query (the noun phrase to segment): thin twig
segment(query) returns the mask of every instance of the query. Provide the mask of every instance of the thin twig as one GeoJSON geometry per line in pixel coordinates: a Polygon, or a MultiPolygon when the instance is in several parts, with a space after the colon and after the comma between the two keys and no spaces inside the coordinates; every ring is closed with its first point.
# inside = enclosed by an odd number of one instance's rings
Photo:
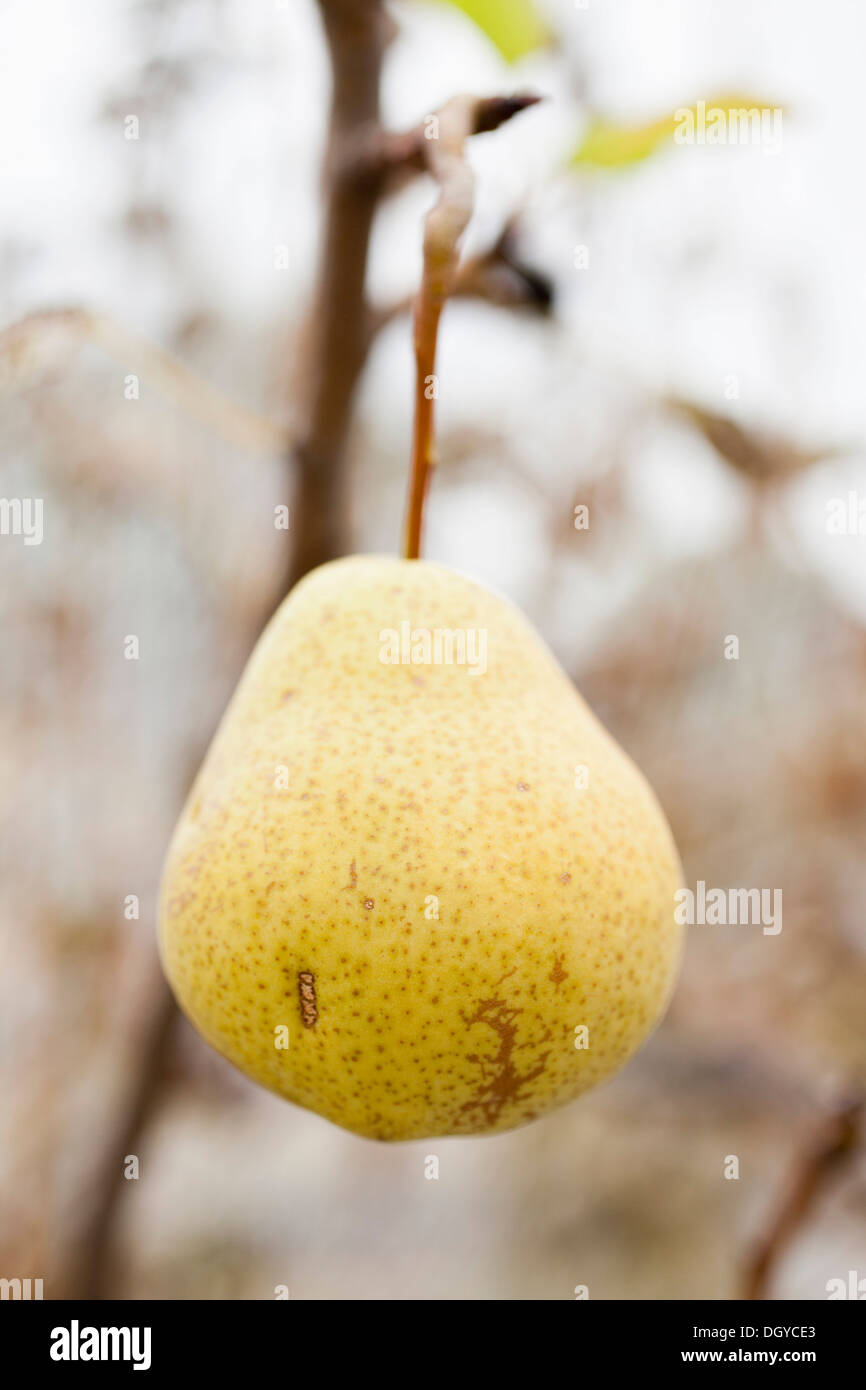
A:
{"type": "Polygon", "coordinates": [[[35,312],[0,330],[0,387],[16,382],[51,356],[50,339],[57,334],[77,342],[94,342],[127,372],[134,375],[176,401],[190,415],[246,451],[276,454],[285,449],[288,436],[287,428],[239,404],[164,349],[142,339],[106,315],[75,307],[35,312]]]}
{"type": "Polygon", "coordinates": [[[837,458],[856,449],[856,445],[829,444],[819,449],[803,449],[793,439],[758,429],[745,427],[732,418],[706,409],[695,402],[674,396],[665,396],[660,404],[686,420],[699,431],[721,457],[733,468],[753,484],[762,485],[783,482],[817,463],[837,458]]]}
{"type": "Polygon", "coordinates": [[[79,1229],[78,1254],[74,1268],[66,1272],[67,1288],[60,1290],[68,1297],[100,1300],[113,1297],[112,1282],[113,1230],[125,1186],[124,1161],[128,1155],[140,1155],[142,1137],[156,1105],[179,1014],[154,951],[148,967],[150,977],[140,992],[140,1016],[134,1033],[136,1064],[132,1068],[132,1081],[116,1116],[111,1116],[97,1164],[91,1173],[89,1195],[79,1229]]]}
{"type": "MultiPolygon", "coordinates": [[[[366,157],[371,165],[386,176],[389,188],[394,180],[401,181],[407,175],[427,172],[431,166],[429,144],[438,137],[434,134],[444,112],[453,102],[426,116],[410,129],[402,132],[381,131],[375,141],[367,141],[366,157]]],[[[527,92],[520,92],[508,95],[485,98],[458,97],[456,101],[465,105],[465,113],[472,126],[464,132],[468,136],[494,131],[516,114],[539,101],[540,96],[527,92]]]]}
{"type": "MultiPolygon", "coordinates": [[[[463,259],[456,269],[450,294],[451,299],[473,299],[496,307],[545,315],[550,314],[554,301],[554,286],[549,277],[520,259],[513,228],[509,225],[492,248],[477,255],[463,259]]],[[[378,332],[399,317],[414,310],[416,295],[409,295],[374,311],[374,331],[378,332]]]]}
{"type": "Polygon", "coordinates": [[[522,94],[509,97],[482,98],[463,96],[450,100],[425,127],[424,150],[428,169],[440,185],[439,197],[425,220],[422,278],[414,309],[414,343],[416,374],[411,472],[406,521],[404,555],[409,560],[420,556],[424,504],[435,457],[434,429],[435,367],[439,324],[445,301],[454,288],[461,239],[473,212],[474,178],[465,155],[465,142],[471,135],[492,130],[539,99],[534,95],[522,94]]]}
{"type": "Polygon", "coordinates": [[[766,1230],[751,1252],[744,1273],[742,1298],[746,1300],[766,1299],[771,1276],[784,1250],[804,1224],[827,1181],[856,1145],[864,1101],[860,1098],[844,1100],[829,1114],[822,1119],[789,1173],[779,1201],[766,1230]]]}

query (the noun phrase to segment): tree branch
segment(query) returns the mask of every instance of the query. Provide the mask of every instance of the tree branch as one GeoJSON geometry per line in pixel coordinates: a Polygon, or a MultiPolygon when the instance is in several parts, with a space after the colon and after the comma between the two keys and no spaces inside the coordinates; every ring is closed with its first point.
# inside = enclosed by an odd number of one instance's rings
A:
{"type": "Polygon", "coordinates": [[[828,1115],[823,1118],[790,1171],[775,1211],[766,1230],[750,1254],[744,1273],[742,1298],[748,1300],[762,1300],[766,1298],[771,1276],[784,1250],[804,1224],[829,1177],[835,1173],[843,1159],[850,1153],[857,1143],[859,1123],[863,1109],[863,1098],[844,1100],[828,1115]]]}
{"type": "Polygon", "coordinates": [[[391,30],[379,0],[319,0],[331,62],[333,83],[329,134],[325,163],[325,226],[311,320],[303,340],[305,379],[298,396],[306,403],[298,424],[293,455],[296,471],[295,513],[304,520],[296,530],[287,587],[292,587],[308,570],[346,551],[345,452],[354,394],[368,351],[371,336],[364,291],[372,221],[383,188],[384,170],[357,158],[358,145],[375,143],[379,134],[379,89],[383,56],[391,30]]]}
{"type": "MultiPolygon", "coordinates": [[[[464,260],[457,266],[449,298],[469,298],[501,308],[526,311],[543,316],[550,313],[554,303],[554,286],[549,276],[520,260],[513,226],[509,223],[493,248],[464,260]]],[[[397,318],[413,310],[416,296],[410,295],[375,311],[373,318],[373,332],[377,333],[397,318]]]]}
{"type": "MultiPolygon", "coordinates": [[[[450,102],[438,111],[424,118],[409,130],[402,132],[381,131],[376,140],[368,144],[366,156],[371,166],[386,177],[389,189],[394,182],[402,182],[405,176],[427,172],[430,168],[429,143],[437,137],[431,134],[443,113],[454,103],[450,102]]],[[[539,102],[541,98],[536,94],[524,92],[509,95],[484,98],[456,98],[467,107],[465,113],[470,126],[465,133],[466,137],[493,131],[524,109],[539,102]]]]}
{"type": "Polygon", "coordinates": [[[732,418],[705,409],[694,402],[675,396],[664,397],[662,404],[686,420],[702,434],[723,460],[754,485],[760,486],[783,482],[815,464],[843,455],[846,451],[844,446],[833,444],[817,450],[809,450],[799,447],[792,439],[755,429],[747,429],[732,418]]]}
{"type": "Polygon", "coordinates": [[[135,1048],[135,1061],[131,1062],[132,1083],[116,1115],[109,1117],[107,1130],[101,1139],[101,1149],[84,1198],[84,1215],[79,1219],[78,1257],[73,1268],[61,1273],[61,1296],[97,1300],[112,1298],[114,1294],[111,1286],[113,1229],[125,1186],[124,1161],[128,1154],[140,1155],[142,1138],[157,1101],[179,1014],[154,950],[148,966],[149,977],[141,992],[137,1021],[132,1030],[135,1048]]]}

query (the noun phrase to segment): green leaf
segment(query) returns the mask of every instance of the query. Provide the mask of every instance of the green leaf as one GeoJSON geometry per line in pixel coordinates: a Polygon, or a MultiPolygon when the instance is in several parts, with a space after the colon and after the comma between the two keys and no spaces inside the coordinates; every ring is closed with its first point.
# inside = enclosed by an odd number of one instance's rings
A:
{"type": "Polygon", "coordinates": [[[641,126],[621,126],[608,121],[601,117],[594,117],[570,162],[576,166],[589,166],[601,168],[619,168],[640,162],[652,154],[668,139],[672,139],[674,128],[673,118],[666,118],[641,126]]]}
{"type": "MultiPolygon", "coordinates": [[[[688,115],[697,122],[699,116],[697,103],[689,107],[682,107],[654,121],[640,125],[620,125],[596,115],[570,160],[572,166],[615,169],[627,167],[641,162],[664,148],[673,146],[675,131],[682,126],[688,115]]],[[[748,97],[727,95],[706,100],[702,105],[706,117],[710,118],[710,113],[723,111],[726,115],[733,111],[774,110],[774,104],[748,97]]]]}
{"type": "Polygon", "coordinates": [[[489,38],[508,62],[512,63],[551,42],[551,31],[530,0],[443,0],[467,15],[489,38]]]}

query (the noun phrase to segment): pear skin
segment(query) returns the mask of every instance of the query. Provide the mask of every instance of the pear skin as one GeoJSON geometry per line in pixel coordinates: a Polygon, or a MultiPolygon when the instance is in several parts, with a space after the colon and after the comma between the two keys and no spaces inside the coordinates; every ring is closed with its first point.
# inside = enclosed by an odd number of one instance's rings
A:
{"type": "Polygon", "coordinates": [[[254,650],[181,815],[168,855],[162,886],[160,932],[164,968],[182,1008],[205,1039],[254,1081],[360,1135],[381,1140],[496,1133],[530,1121],[613,1075],[640,1046],[665,1011],[680,961],[682,931],[673,918],[681,871],[671,832],[648,784],[592,713],[527,621],[513,605],[459,574],[432,563],[367,556],[337,560],[310,573],[283,602],[254,650]]]}

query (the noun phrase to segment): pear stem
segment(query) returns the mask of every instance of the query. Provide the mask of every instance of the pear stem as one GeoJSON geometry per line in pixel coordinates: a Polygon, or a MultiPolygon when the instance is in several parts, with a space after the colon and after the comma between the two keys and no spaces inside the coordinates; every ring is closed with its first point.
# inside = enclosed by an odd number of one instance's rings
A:
{"type": "Polygon", "coordinates": [[[412,454],[405,531],[404,558],[411,560],[420,558],[424,508],[431,474],[436,461],[434,404],[439,392],[435,368],[440,320],[445,301],[454,290],[459,260],[460,243],[474,208],[474,176],[465,155],[465,142],[470,136],[492,130],[539,99],[533,94],[519,94],[507,97],[484,98],[460,96],[448,102],[424,123],[423,155],[428,169],[440,186],[439,197],[425,219],[422,278],[414,307],[414,341],[416,374],[412,454]]]}
{"type": "Polygon", "coordinates": [[[435,465],[435,424],[434,419],[436,347],[442,306],[433,304],[423,294],[419,294],[415,312],[415,353],[416,377],[410,489],[406,523],[405,559],[420,559],[424,508],[432,471],[435,465]]]}

